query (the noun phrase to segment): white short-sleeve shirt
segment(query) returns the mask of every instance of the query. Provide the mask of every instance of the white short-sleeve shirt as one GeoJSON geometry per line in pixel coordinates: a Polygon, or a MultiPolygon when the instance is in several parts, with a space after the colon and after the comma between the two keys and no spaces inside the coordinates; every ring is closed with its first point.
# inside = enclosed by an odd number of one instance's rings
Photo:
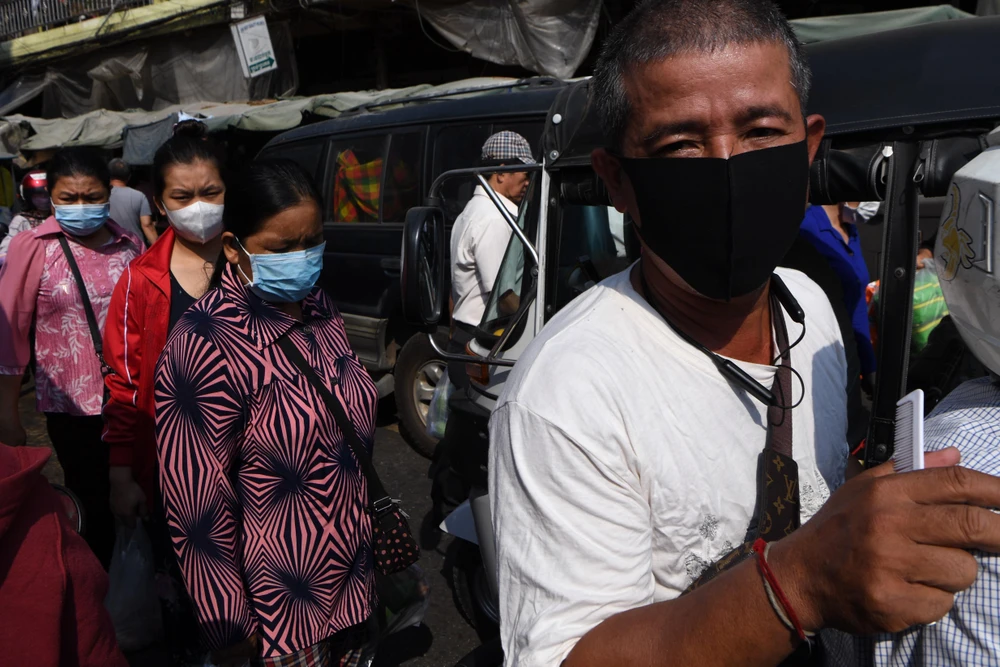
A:
{"type": "MultiPolygon", "coordinates": [[[[723,378],[708,357],[679,338],[633,288],[627,271],[610,278],[576,299],[554,318],[518,360],[491,419],[490,494],[498,550],[502,638],[508,665],[535,667],[559,665],[581,637],[608,617],[626,610],[677,597],[711,563],[744,541],[755,503],[757,459],[766,439],[766,407],[723,378]]],[[[806,334],[790,355],[805,388],[793,379],[793,395],[803,400],[793,413],[793,454],[799,466],[801,520],[808,520],[843,481],[847,457],[846,361],[839,326],[825,293],[800,272],[778,269],[805,313],[806,334]]],[[[736,362],[767,388],[773,383],[774,367],[736,362]]],[[[795,341],[802,328],[785,315],[790,340],[795,341]]]]}

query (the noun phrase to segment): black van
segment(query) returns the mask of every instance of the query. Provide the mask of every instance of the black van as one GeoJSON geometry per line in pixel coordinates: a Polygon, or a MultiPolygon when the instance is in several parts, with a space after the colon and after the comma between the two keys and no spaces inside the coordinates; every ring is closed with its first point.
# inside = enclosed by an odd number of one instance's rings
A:
{"type": "MultiPolygon", "coordinates": [[[[402,317],[399,289],[400,254],[406,210],[419,205],[434,179],[445,171],[477,165],[483,143],[493,133],[508,129],[522,134],[538,154],[538,144],[548,110],[563,82],[537,77],[498,88],[478,96],[454,100],[454,94],[406,101],[394,109],[363,108],[328,121],[297,128],[276,137],[261,150],[260,158],[291,158],[311,172],[324,198],[326,250],[321,284],[341,310],[351,344],[378,384],[380,397],[395,391],[401,432],[418,452],[430,457],[437,442],[426,433],[426,417],[433,391],[446,366],[432,350],[425,334],[418,334],[402,317]]],[[[453,181],[442,193],[448,228],[472,196],[474,183],[453,181]]]]}

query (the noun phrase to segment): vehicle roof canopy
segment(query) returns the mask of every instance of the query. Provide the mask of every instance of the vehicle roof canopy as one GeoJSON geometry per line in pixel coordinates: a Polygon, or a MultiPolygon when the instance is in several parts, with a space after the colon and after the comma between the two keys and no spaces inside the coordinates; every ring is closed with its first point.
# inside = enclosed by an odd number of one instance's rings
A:
{"type": "Polygon", "coordinates": [[[986,17],[930,24],[806,46],[813,73],[813,86],[808,106],[811,112],[823,114],[827,120],[827,134],[832,136],[909,127],[917,129],[932,125],[963,123],[969,121],[1000,118],[1000,79],[991,70],[1000,60],[1000,17],[986,17]]]}
{"type": "MultiPolygon", "coordinates": [[[[813,83],[808,105],[809,113],[820,113],[827,119],[827,136],[842,144],[880,141],[895,136],[946,136],[951,132],[968,132],[970,127],[992,128],[1000,117],[1000,79],[990,69],[1000,61],[1000,16],[940,22],[810,45],[805,47],[813,70],[813,83]]],[[[590,98],[590,79],[561,89],[550,110],[542,140],[546,162],[553,167],[588,164],[591,150],[605,144],[590,98]]]]}

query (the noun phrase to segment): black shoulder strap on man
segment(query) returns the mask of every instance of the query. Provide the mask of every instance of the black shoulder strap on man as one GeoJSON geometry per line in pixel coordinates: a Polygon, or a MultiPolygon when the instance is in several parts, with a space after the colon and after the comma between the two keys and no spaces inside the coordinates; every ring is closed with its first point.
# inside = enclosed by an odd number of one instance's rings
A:
{"type": "Polygon", "coordinates": [[[65,235],[59,233],[58,240],[76,282],[90,331],[95,351],[99,360],[101,367],[102,376],[108,375],[111,371],[104,358],[102,334],[93,309],[86,286],[65,235]]]}
{"type": "MultiPolygon", "coordinates": [[[[758,459],[756,508],[747,532],[746,541],[709,566],[684,592],[690,592],[746,559],[754,556],[753,543],[759,538],[769,542],[788,535],[800,526],[800,510],[798,480],[798,467],[792,456],[792,408],[794,398],[792,394],[792,371],[789,340],[781,305],[772,292],[770,306],[776,344],[780,357],[771,391],[778,397],[777,405],[769,406],[767,412],[768,428],[765,446],[758,459]]],[[[794,653],[780,663],[781,667],[800,667],[822,664],[821,652],[803,642],[794,653]]]]}
{"type": "Polygon", "coordinates": [[[758,459],[756,508],[748,529],[746,541],[709,566],[684,592],[694,590],[753,554],[752,545],[759,537],[769,542],[790,534],[800,526],[800,515],[797,465],[792,456],[792,410],[786,406],[792,405],[792,379],[790,347],[781,305],[772,293],[770,307],[776,345],[780,353],[780,358],[771,390],[779,400],[767,410],[768,429],[765,446],[758,459]]]}

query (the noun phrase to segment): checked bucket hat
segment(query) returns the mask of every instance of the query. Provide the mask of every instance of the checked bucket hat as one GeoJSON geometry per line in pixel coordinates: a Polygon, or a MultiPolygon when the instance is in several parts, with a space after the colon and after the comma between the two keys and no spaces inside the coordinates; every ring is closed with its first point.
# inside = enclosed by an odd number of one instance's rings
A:
{"type": "Polygon", "coordinates": [[[532,156],[531,148],[527,140],[522,136],[512,131],[501,131],[489,137],[482,147],[482,160],[487,161],[494,161],[505,162],[518,160],[524,164],[533,165],[537,163],[532,156]]]}

